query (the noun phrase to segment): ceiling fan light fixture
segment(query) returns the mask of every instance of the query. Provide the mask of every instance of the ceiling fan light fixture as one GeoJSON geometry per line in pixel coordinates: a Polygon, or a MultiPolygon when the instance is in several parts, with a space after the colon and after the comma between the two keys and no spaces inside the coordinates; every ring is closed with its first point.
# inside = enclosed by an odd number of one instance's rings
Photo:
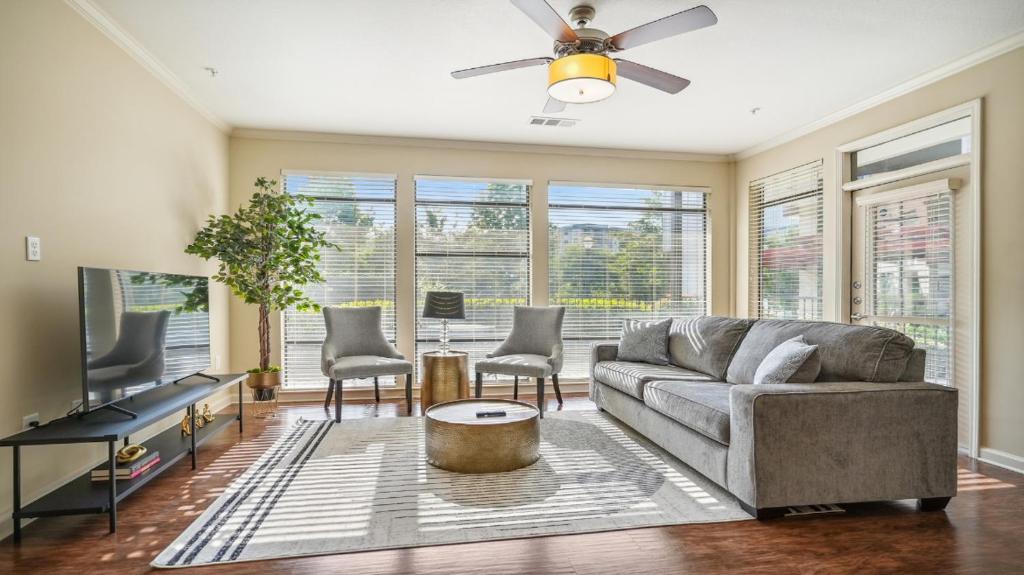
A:
{"type": "Polygon", "coordinates": [[[611,59],[603,55],[586,53],[579,53],[558,58],[549,64],[549,81],[548,92],[551,97],[563,102],[576,104],[596,102],[607,98],[615,92],[617,64],[611,59]]]}

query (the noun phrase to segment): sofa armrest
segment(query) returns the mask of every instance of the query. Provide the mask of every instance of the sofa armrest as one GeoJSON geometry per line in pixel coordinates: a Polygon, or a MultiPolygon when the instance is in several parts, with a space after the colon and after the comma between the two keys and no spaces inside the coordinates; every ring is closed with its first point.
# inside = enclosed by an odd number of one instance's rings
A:
{"type": "Polygon", "coordinates": [[[887,383],[841,382],[831,383],[764,385],[734,385],[730,391],[730,441],[727,465],[728,490],[754,508],[917,498],[951,497],[956,493],[957,459],[957,390],[948,387],[925,383],[887,383]]]}
{"type": "Polygon", "coordinates": [[[597,398],[595,393],[596,380],[594,374],[594,369],[597,363],[604,361],[613,361],[617,358],[618,342],[600,342],[592,345],[589,371],[590,379],[590,399],[597,402],[597,398]]]}

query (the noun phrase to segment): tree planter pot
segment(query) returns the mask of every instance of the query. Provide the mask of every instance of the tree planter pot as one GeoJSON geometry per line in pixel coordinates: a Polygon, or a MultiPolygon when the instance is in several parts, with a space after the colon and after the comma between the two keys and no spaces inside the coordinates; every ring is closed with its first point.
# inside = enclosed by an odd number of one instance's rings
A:
{"type": "Polygon", "coordinates": [[[280,372],[267,372],[263,373],[250,373],[246,385],[251,388],[252,400],[251,409],[253,417],[260,418],[275,417],[278,405],[278,394],[280,383],[280,372]]]}

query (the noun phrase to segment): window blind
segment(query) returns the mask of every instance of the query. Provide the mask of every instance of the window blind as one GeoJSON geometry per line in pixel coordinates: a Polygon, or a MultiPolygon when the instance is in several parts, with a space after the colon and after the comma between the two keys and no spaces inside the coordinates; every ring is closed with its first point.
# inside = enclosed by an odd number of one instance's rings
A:
{"type": "Polygon", "coordinates": [[[952,309],[953,292],[952,197],[949,192],[867,206],[867,222],[868,270],[866,297],[868,315],[874,316],[873,324],[898,330],[913,338],[916,346],[927,350],[925,377],[926,381],[948,385],[951,381],[952,309]]]}
{"type": "Polygon", "coordinates": [[[821,320],[823,316],[823,212],[822,161],[818,160],[786,171],[751,182],[749,188],[750,227],[749,272],[749,311],[752,316],[762,318],[821,320]]]}
{"type": "MultiPolygon", "coordinates": [[[[283,176],[284,193],[303,195],[314,199],[311,211],[321,216],[315,225],[327,234],[327,238],[342,250],[322,249],[319,268],[325,280],[322,284],[305,286],[305,292],[322,306],[381,307],[384,334],[393,342],[395,337],[395,210],[396,178],[391,175],[285,172],[283,176]]],[[[325,387],[328,380],[321,374],[320,355],[325,333],[323,315],[319,312],[301,312],[293,308],[283,312],[283,386],[292,389],[325,387]]],[[[346,386],[371,385],[373,380],[346,382],[346,386]]],[[[395,385],[392,376],[380,380],[382,386],[395,385]]]]}
{"type": "Polygon", "coordinates": [[[440,320],[420,318],[426,291],[455,291],[464,293],[466,319],[450,321],[451,349],[470,353],[470,366],[495,349],[511,330],[513,306],[529,304],[530,239],[529,232],[529,183],[509,180],[483,180],[416,176],[415,182],[416,230],[415,263],[416,285],[416,355],[437,349],[440,336],[440,320]]]}
{"type": "Polygon", "coordinates": [[[588,375],[591,346],[594,342],[619,339],[625,318],[648,319],[705,315],[708,311],[708,216],[706,194],[699,190],[564,183],[552,182],[549,186],[549,300],[552,305],[563,305],[567,307],[563,332],[565,359],[562,375],[566,378],[584,378],[588,375]]]}

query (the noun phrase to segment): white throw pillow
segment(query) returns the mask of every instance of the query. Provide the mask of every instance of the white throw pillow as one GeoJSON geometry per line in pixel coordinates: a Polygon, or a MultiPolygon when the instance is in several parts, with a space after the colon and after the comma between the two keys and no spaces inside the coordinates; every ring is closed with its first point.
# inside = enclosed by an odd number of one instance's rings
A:
{"type": "MultiPolygon", "coordinates": [[[[767,354],[756,370],[753,381],[754,384],[777,384],[786,383],[804,364],[818,349],[818,345],[809,345],[805,342],[804,337],[801,335],[784,341],[767,354]]],[[[820,361],[818,367],[820,371],[820,361]]]]}

